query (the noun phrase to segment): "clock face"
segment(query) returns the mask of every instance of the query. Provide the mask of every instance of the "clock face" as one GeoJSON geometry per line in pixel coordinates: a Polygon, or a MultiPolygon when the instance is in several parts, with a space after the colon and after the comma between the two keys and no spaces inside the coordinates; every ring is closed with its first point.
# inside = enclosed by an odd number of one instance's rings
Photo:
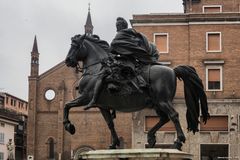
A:
{"type": "Polygon", "coordinates": [[[56,94],[55,95],[55,91],[52,89],[48,89],[45,93],[45,98],[50,101],[54,99],[56,94]]]}

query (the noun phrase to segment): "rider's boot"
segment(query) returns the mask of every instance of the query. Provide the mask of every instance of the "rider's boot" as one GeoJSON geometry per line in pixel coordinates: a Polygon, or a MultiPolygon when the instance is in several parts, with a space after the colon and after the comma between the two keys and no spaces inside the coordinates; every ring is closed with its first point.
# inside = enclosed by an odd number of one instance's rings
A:
{"type": "Polygon", "coordinates": [[[92,108],[91,107],[96,105],[97,98],[99,97],[99,94],[101,90],[102,86],[102,79],[98,79],[100,80],[96,80],[98,81],[96,82],[94,90],[93,97],[92,99],[86,107],[85,110],[90,109],[88,108],[92,108]]]}

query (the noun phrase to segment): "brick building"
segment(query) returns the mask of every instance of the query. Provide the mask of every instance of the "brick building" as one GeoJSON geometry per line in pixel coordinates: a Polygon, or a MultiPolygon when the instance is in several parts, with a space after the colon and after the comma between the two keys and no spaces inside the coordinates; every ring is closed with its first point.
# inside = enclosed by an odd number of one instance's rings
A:
{"type": "MultiPolygon", "coordinates": [[[[28,128],[27,151],[28,159],[40,160],[53,159],[77,159],[79,153],[86,150],[99,149],[106,149],[111,142],[110,132],[101,114],[98,109],[93,109],[85,111],[81,108],[75,108],[70,111],[70,119],[76,128],[76,132],[73,136],[64,130],[63,123],[63,112],[64,104],[76,97],[77,92],[76,89],[79,80],[81,76],[81,73],[77,73],[74,69],[66,67],[65,63],[61,62],[47,71],[39,75],[39,55],[36,36],[35,38],[31,55],[31,73],[29,77],[29,109],[28,128]]],[[[117,118],[115,121],[116,129],[121,137],[122,135],[122,144],[124,148],[131,148],[131,114],[117,113],[117,118]]],[[[88,13],[85,29],[86,34],[93,34],[93,27],[91,19],[90,10],[88,13]]]]}
{"type": "Polygon", "coordinates": [[[27,117],[28,113],[28,102],[19,98],[8,93],[2,92],[0,92],[0,97],[1,95],[0,102],[0,107],[13,111],[19,114],[26,115],[27,117]]]}
{"type": "MultiPolygon", "coordinates": [[[[203,160],[219,157],[227,157],[233,159],[240,159],[240,147],[239,143],[240,133],[240,90],[238,73],[240,73],[240,16],[240,0],[183,0],[184,9],[184,13],[170,14],[155,14],[133,15],[131,22],[132,26],[138,31],[144,33],[148,39],[156,44],[160,53],[160,61],[164,64],[172,68],[181,64],[194,66],[203,81],[206,91],[208,97],[209,111],[212,117],[207,125],[200,125],[200,132],[194,135],[191,133],[187,133],[186,120],[185,116],[186,110],[183,92],[183,86],[182,82],[178,82],[178,86],[174,104],[175,108],[180,114],[181,123],[187,138],[186,144],[182,147],[184,151],[192,153],[196,160],[200,159],[203,160]]],[[[132,148],[143,148],[147,147],[146,137],[148,129],[152,127],[158,120],[155,113],[149,110],[144,111],[133,114],[133,129],[132,148]]],[[[170,147],[176,137],[176,133],[172,123],[168,123],[161,130],[157,132],[157,147],[170,147]]]]}

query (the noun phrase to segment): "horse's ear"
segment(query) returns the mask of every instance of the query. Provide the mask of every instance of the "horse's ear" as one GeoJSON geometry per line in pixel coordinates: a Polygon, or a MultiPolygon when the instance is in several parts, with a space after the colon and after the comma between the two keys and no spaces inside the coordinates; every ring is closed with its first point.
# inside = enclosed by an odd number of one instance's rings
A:
{"type": "Polygon", "coordinates": [[[78,41],[80,44],[82,43],[86,36],[86,34],[85,34],[81,36],[80,37],[78,41]]]}
{"type": "Polygon", "coordinates": [[[75,36],[71,38],[71,41],[73,41],[82,36],[79,34],[75,35],[75,36]]]}

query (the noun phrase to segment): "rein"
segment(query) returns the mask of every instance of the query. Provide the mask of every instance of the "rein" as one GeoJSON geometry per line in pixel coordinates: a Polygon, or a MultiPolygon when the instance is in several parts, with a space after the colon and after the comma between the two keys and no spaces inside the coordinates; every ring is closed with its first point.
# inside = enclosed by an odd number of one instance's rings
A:
{"type": "Polygon", "coordinates": [[[77,63],[76,70],[76,71],[81,72],[83,72],[83,70],[88,68],[89,67],[96,65],[100,63],[105,63],[105,61],[109,58],[103,58],[105,59],[100,59],[100,60],[88,65],[84,67],[82,67],[78,64],[80,63],[77,63]]]}

